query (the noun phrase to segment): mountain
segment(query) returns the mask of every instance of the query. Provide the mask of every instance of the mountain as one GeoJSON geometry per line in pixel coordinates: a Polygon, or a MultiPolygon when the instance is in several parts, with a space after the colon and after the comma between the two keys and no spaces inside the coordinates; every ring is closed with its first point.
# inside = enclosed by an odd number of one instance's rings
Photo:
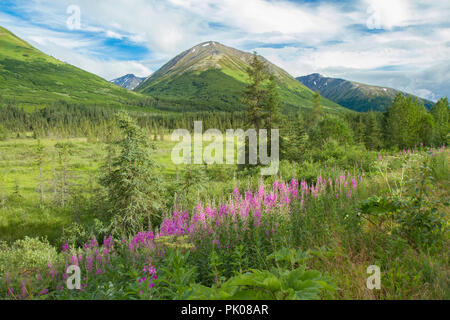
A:
{"type": "Polygon", "coordinates": [[[60,100],[72,103],[79,103],[89,105],[119,105],[123,103],[128,103],[142,99],[141,95],[119,87],[95,75],[46,55],[4,28],[0,27],[0,103],[15,103],[27,105],[46,105],[60,100]]]}
{"type": "Polygon", "coordinates": [[[297,78],[297,80],[313,91],[318,91],[322,96],[343,106],[352,110],[363,112],[371,110],[376,111],[384,111],[387,107],[391,105],[393,100],[398,93],[418,99],[429,109],[435,104],[430,101],[390,88],[374,86],[350,81],[342,79],[324,77],[319,74],[313,74],[297,78]]]}
{"type": "Polygon", "coordinates": [[[126,75],[109,81],[124,88],[129,90],[133,90],[141,83],[147,78],[143,77],[137,77],[133,74],[128,74],[126,75]]]}
{"type": "MultiPolygon", "coordinates": [[[[241,94],[249,80],[246,72],[253,55],[212,41],[200,44],[178,55],[167,63],[138,86],[135,91],[163,100],[181,104],[186,108],[206,110],[242,110],[244,107],[240,101],[241,94]]],[[[312,108],[314,92],[304,86],[285,71],[271,63],[262,57],[269,70],[275,77],[283,110],[297,110],[301,108],[312,108]]],[[[324,98],[320,101],[326,111],[337,113],[348,110],[324,98]]]]}

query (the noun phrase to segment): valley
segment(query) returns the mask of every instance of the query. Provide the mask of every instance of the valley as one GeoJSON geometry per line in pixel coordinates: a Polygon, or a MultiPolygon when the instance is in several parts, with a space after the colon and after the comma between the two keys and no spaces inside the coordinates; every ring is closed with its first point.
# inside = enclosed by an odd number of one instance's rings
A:
{"type": "Polygon", "coordinates": [[[130,73],[110,81],[47,55],[0,26],[0,299],[9,300],[399,300],[403,299],[440,300],[449,299],[449,154],[450,110],[446,96],[433,103],[393,89],[312,75],[298,79],[257,53],[249,53],[212,41],[202,42],[175,56],[145,79],[130,73]],[[243,163],[208,163],[206,154],[228,160],[228,152],[242,150],[243,163]],[[274,174],[262,175],[266,165],[259,156],[252,164],[251,154],[270,156],[278,164],[274,174]],[[379,266],[381,287],[377,290],[367,285],[369,266],[379,266]],[[227,138],[228,131],[241,129],[250,136],[235,147],[227,148],[234,138],[227,138]],[[71,291],[67,283],[69,266],[80,271],[79,288],[71,291]],[[174,153],[184,146],[193,155],[175,159],[174,153]],[[190,137],[182,144],[175,130],[182,130],[190,137]],[[200,137],[191,134],[201,121],[200,137]]]}

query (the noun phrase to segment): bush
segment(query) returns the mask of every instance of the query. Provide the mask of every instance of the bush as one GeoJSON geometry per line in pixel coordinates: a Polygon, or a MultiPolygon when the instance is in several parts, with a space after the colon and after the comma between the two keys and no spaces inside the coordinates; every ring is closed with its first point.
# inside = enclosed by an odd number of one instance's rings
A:
{"type": "Polygon", "coordinates": [[[104,239],[108,232],[108,227],[104,225],[104,223],[97,219],[94,219],[92,223],[88,226],[74,222],[64,229],[64,234],[62,235],[60,245],[63,245],[67,243],[71,246],[76,247],[80,247],[84,244],[89,242],[92,238],[100,239],[104,239]]]}
{"type": "Polygon", "coordinates": [[[442,242],[447,228],[444,214],[439,211],[441,204],[419,198],[391,196],[383,197],[373,196],[368,199],[360,202],[359,209],[359,214],[377,228],[379,232],[386,232],[390,234],[398,235],[406,240],[414,247],[422,247],[426,248],[442,242]]]}
{"type": "Polygon", "coordinates": [[[4,242],[0,244],[0,275],[3,276],[6,272],[9,274],[19,274],[24,275],[37,273],[47,268],[49,262],[54,262],[58,260],[58,255],[56,249],[48,243],[49,242],[45,239],[25,237],[23,240],[18,240],[9,247],[4,242]]]}

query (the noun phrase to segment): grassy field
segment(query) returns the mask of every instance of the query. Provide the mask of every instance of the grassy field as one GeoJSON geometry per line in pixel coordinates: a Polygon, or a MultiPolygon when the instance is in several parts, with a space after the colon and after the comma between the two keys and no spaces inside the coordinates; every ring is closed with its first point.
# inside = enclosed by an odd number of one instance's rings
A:
{"type": "MultiPolygon", "coordinates": [[[[60,235],[63,226],[73,222],[73,212],[69,209],[57,208],[52,205],[55,187],[54,178],[55,171],[58,167],[58,156],[55,146],[58,142],[64,142],[71,143],[71,154],[67,162],[67,171],[71,173],[69,179],[72,188],[82,188],[83,193],[88,193],[98,187],[98,179],[102,164],[106,156],[106,145],[102,143],[92,143],[83,138],[61,140],[57,139],[43,139],[42,143],[45,148],[45,155],[42,173],[43,173],[44,203],[40,206],[40,171],[36,161],[35,152],[37,141],[31,138],[22,138],[0,142],[0,239],[9,241],[22,238],[26,235],[47,236],[54,241],[60,235]]],[[[168,141],[156,141],[157,149],[154,155],[157,162],[163,164],[160,170],[168,177],[173,177],[176,173],[176,167],[170,160],[170,150],[175,143],[168,141]]],[[[170,139],[167,135],[164,139],[170,139]]]]}
{"type": "MultiPolygon", "coordinates": [[[[41,182],[39,166],[36,159],[36,152],[37,140],[32,138],[29,132],[26,138],[18,138],[0,142],[0,240],[11,241],[22,238],[26,235],[39,236],[48,236],[50,240],[56,241],[60,235],[63,227],[74,221],[73,209],[67,208],[60,208],[53,205],[55,201],[55,188],[59,187],[55,183],[55,176],[60,167],[56,145],[60,143],[69,143],[71,152],[65,164],[68,174],[69,188],[89,197],[99,187],[98,182],[100,176],[104,171],[102,167],[107,157],[107,144],[100,142],[91,142],[86,138],[78,138],[66,139],[50,138],[42,139],[41,142],[44,147],[44,161],[42,167],[42,181],[44,201],[40,204],[40,186],[41,182]]],[[[177,142],[172,141],[170,135],[158,136],[157,140],[152,142],[156,146],[152,156],[158,164],[159,170],[168,181],[175,181],[177,177],[181,175],[186,168],[185,164],[177,165],[171,161],[171,152],[177,142]]],[[[220,181],[210,181],[209,184],[216,187],[216,193],[220,193],[220,181]]],[[[193,155],[196,150],[192,141],[191,151],[193,155]]],[[[236,166],[232,166],[226,172],[233,171],[236,166]]],[[[224,158],[227,151],[224,144],[224,158]]],[[[203,168],[202,164],[195,167],[203,168]]],[[[204,143],[204,149],[209,143],[204,143]]],[[[221,175],[225,175],[224,170],[221,175]]]]}
{"type": "MultiPolygon", "coordinates": [[[[199,239],[192,233],[189,239],[198,246],[198,250],[184,256],[177,256],[179,252],[162,259],[152,256],[152,260],[157,266],[160,280],[154,282],[159,288],[143,295],[138,294],[142,287],[134,285],[135,265],[128,262],[138,258],[118,248],[110,253],[111,264],[99,275],[90,274],[88,282],[91,289],[73,294],[53,288],[48,298],[103,299],[127,299],[123,292],[125,286],[129,286],[137,299],[180,299],[192,289],[191,298],[216,298],[227,292],[225,279],[232,277],[237,271],[251,268],[270,269],[271,263],[266,257],[275,250],[282,256],[288,250],[299,250],[299,262],[292,262],[290,269],[304,264],[309,271],[318,270],[338,289],[316,296],[325,299],[449,299],[448,225],[449,207],[449,152],[444,149],[430,151],[420,150],[409,152],[383,152],[371,160],[352,166],[345,160],[299,166],[282,161],[279,175],[262,180],[257,173],[240,176],[233,167],[196,166],[205,176],[187,174],[188,167],[174,165],[170,158],[174,143],[165,135],[163,141],[154,141],[157,147],[153,157],[159,165],[167,187],[168,199],[173,195],[182,199],[171,202],[171,206],[191,212],[221,208],[220,204],[241,201],[263,185],[267,193],[281,181],[288,181],[293,178],[316,187],[303,203],[296,199],[286,208],[281,195],[273,213],[263,217],[263,225],[277,221],[277,231],[269,242],[264,241],[264,231],[258,228],[242,229],[242,235],[222,231],[214,224],[217,234],[199,233],[199,239]],[[368,265],[380,265],[382,270],[382,289],[373,291],[366,288],[367,270],[368,265]],[[391,220],[394,216],[374,215],[375,209],[390,203],[391,199],[398,199],[400,219],[391,220]],[[192,275],[185,283],[172,283],[174,274],[165,272],[178,264],[184,265],[177,277],[192,275]],[[221,242],[235,243],[228,249],[214,247],[217,236],[221,242]],[[221,288],[219,292],[202,289],[194,281],[207,286],[216,285],[221,288]],[[115,289],[107,292],[101,289],[106,281],[115,283],[115,289]],[[438,220],[427,220],[429,209],[441,216],[438,220]],[[426,226],[437,222],[442,224],[430,233],[426,226]],[[328,181],[337,185],[328,188],[328,181]],[[424,195],[420,188],[427,188],[424,195]],[[244,193],[237,195],[236,190],[244,193]]],[[[43,170],[44,202],[40,202],[40,174],[35,155],[37,140],[28,138],[0,141],[0,240],[6,240],[10,244],[27,236],[48,238],[50,246],[32,240],[21,240],[14,245],[19,249],[2,249],[0,241],[0,254],[6,254],[10,263],[24,263],[16,259],[31,259],[34,250],[39,250],[45,270],[48,258],[60,261],[70,258],[67,252],[60,252],[63,231],[77,223],[87,226],[95,225],[96,211],[92,209],[99,190],[98,179],[108,154],[106,144],[91,142],[83,138],[62,140],[46,138],[42,140],[45,150],[43,170]],[[60,172],[56,143],[69,142],[71,153],[66,163],[71,192],[64,207],[54,202],[54,172],[60,172]]],[[[31,260],[22,267],[17,266],[15,271],[28,270],[39,262],[31,260]]],[[[51,279],[39,286],[56,286],[51,279]]],[[[168,211],[164,223],[170,223],[172,214],[168,211]]],[[[89,253],[73,247],[74,252],[84,255],[89,253]]]]}

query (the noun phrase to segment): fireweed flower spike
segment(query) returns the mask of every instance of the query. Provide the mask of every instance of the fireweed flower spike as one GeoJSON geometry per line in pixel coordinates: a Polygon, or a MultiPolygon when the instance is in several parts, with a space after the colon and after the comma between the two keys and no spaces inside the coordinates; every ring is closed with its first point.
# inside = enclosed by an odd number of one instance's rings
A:
{"type": "MultiPolygon", "coordinates": [[[[358,179],[362,182],[364,174],[357,177],[351,177],[350,173],[340,175],[333,185],[333,179],[319,176],[315,184],[310,185],[305,181],[298,182],[295,178],[288,183],[276,181],[272,184],[272,193],[265,192],[264,184],[259,186],[257,193],[253,194],[253,190],[247,190],[243,197],[237,188],[233,188],[233,196],[228,203],[224,203],[220,204],[216,207],[210,206],[203,207],[202,203],[198,203],[191,216],[186,212],[174,211],[171,217],[165,218],[161,225],[160,232],[154,237],[174,236],[187,235],[194,236],[203,232],[213,236],[220,230],[224,217],[231,217],[234,224],[238,222],[237,217],[243,223],[243,227],[241,231],[247,230],[251,218],[255,227],[262,227],[264,215],[277,211],[282,212],[286,211],[281,208],[287,208],[289,213],[289,208],[299,200],[301,207],[305,207],[306,197],[316,198],[329,190],[333,192],[334,185],[338,186],[337,191],[336,198],[339,199],[339,193],[345,194],[347,198],[351,197],[353,193],[358,187],[358,179]],[[330,189],[326,189],[329,183],[330,189]]],[[[212,238],[212,243],[216,245],[220,245],[219,240],[212,238]]]]}

